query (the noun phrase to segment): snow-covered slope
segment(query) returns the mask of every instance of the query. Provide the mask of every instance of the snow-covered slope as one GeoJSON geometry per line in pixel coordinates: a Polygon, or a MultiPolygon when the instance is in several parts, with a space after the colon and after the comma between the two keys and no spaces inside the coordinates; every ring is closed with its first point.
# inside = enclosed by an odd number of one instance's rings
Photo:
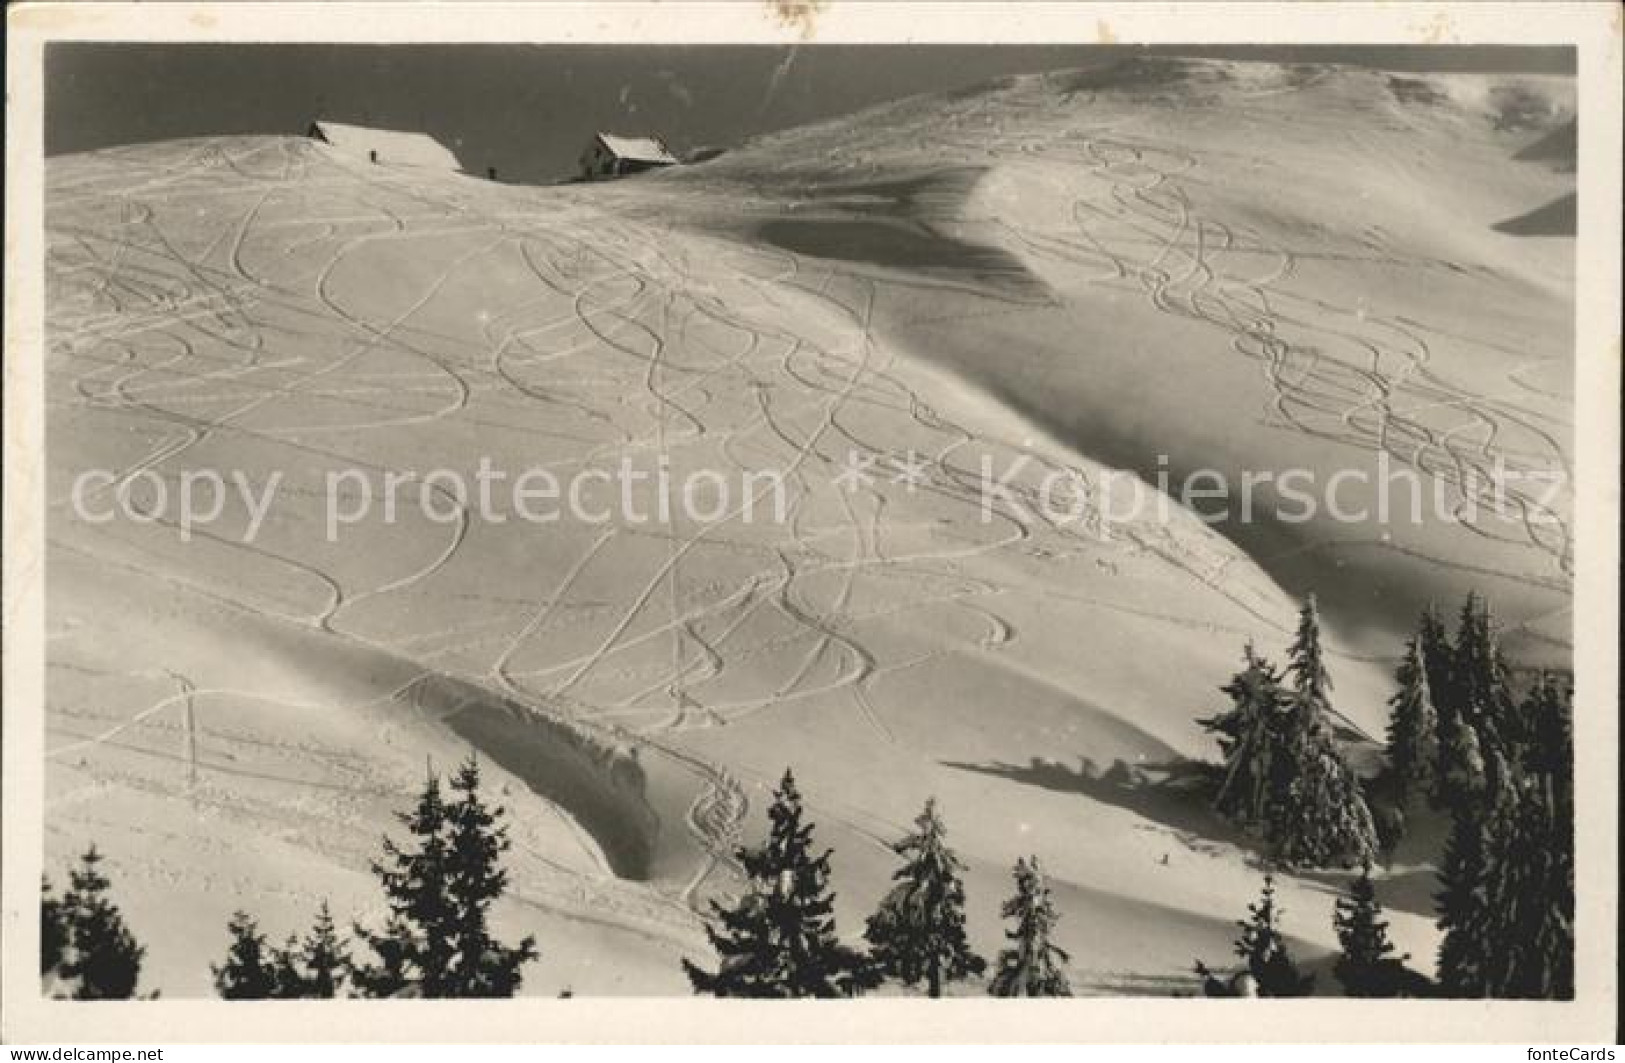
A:
{"type": "MultiPolygon", "coordinates": [[[[528,992],[686,992],[676,958],[705,954],[695,909],[732,881],[729,847],[759,829],[766,791],[792,765],[834,859],[844,928],[855,936],[890,875],[888,841],[936,794],[969,870],[973,936],[992,951],[1012,860],[1036,852],[1054,877],[1080,991],[1162,992],[1180,985],[1193,955],[1219,959],[1258,878],[1246,852],[1200,808],[1111,764],[1164,765],[1211,752],[1198,727],[1248,638],[1279,654],[1300,593],[1319,591],[1336,641],[1336,703],[1355,731],[1380,729],[1391,655],[1418,606],[1478,586],[1514,626],[1515,653],[1562,661],[1569,645],[1567,496],[1540,506],[1524,493],[1468,522],[1205,524],[1188,513],[1062,522],[1031,503],[1049,470],[1074,470],[1097,489],[1113,470],[1335,470],[1389,459],[1451,485],[1496,462],[1562,471],[1570,459],[1572,240],[1497,230],[1573,189],[1561,164],[1513,157],[1573,117],[1568,82],[1156,60],[1010,81],[781,133],[699,166],[598,187],[524,188],[368,165],[306,140],[237,137],[150,145],[51,160],[48,171],[50,552],[47,861],[57,868],[92,839],[103,848],[166,996],[203,994],[232,908],[251,908],[276,936],[302,925],[323,895],[341,912],[377,910],[366,862],[426,769],[480,748],[517,833],[504,929],[536,931],[544,949],[528,992]],[[414,494],[437,469],[475,479],[482,460],[506,472],[638,469],[787,476],[787,519],[497,521],[432,487],[433,519],[414,494]],[[94,523],[74,515],[72,483],[89,468],[118,474],[91,502],[174,503],[185,473],[213,469],[278,489],[252,542],[240,500],[184,541],[172,515],[94,523]],[[326,478],[348,470],[346,501],[395,473],[403,503],[327,533],[326,478]],[[1018,501],[984,512],[978,481],[1025,456],[1018,501]]],[[[1388,888],[1398,938],[1419,957],[1431,950],[1425,873],[1402,862],[1388,888]]],[[[1285,889],[1290,930],[1322,947],[1331,943],[1329,887],[1306,877],[1285,889]]]]}

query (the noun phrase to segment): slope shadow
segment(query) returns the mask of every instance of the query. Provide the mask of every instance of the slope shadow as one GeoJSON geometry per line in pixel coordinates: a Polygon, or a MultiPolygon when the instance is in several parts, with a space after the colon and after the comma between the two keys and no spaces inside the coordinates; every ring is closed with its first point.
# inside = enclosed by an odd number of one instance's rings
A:
{"type": "Polygon", "coordinates": [[[759,222],[754,229],[757,238],[796,254],[904,270],[971,278],[994,289],[1040,300],[1050,297],[1048,286],[1006,248],[953,235],[940,226],[959,224],[967,200],[988,170],[984,167],[958,167],[935,173],[900,172],[864,180],[821,181],[808,185],[806,198],[792,205],[796,213],[759,222]]]}
{"type": "Polygon", "coordinates": [[[1010,292],[1032,299],[1047,297],[1050,289],[1009,252],[995,246],[956,239],[920,223],[894,219],[829,217],[780,219],[763,223],[757,233],[762,240],[797,254],[878,266],[970,277],[997,290],[1010,292]]]}
{"type": "Polygon", "coordinates": [[[1577,167],[1577,119],[1571,119],[1566,123],[1553,129],[1539,139],[1520,150],[1512,157],[1519,161],[1547,162],[1555,171],[1563,173],[1574,173],[1577,167]]]}
{"type": "Polygon", "coordinates": [[[1431,106],[1447,103],[1451,97],[1435,84],[1425,79],[1390,76],[1387,80],[1387,86],[1390,92],[1397,101],[1404,104],[1423,105],[1431,106]]]}
{"type": "Polygon", "coordinates": [[[1002,778],[1062,793],[1078,794],[1126,810],[1172,831],[1181,843],[1194,850],[1212,852],[1220,842],[1253,852],[1254,842],[1211,809],[1213,770],[1209,765],[1182,759],[1156,764],[1130,765],[1119,759],[1103,771],[1090,759],[1079,756],[1077,769],[1060,762],[1034,757],[1027,764],[943,762],[945,766],[1002,778]]]}
{"type": "Polygon", "coordinates": [[[1577,231],[1577,194],[1571,192],[1525,214],[1496,223],[1492,227],[1495,231],[1516,236],[1574,237],[1577,231]]]}

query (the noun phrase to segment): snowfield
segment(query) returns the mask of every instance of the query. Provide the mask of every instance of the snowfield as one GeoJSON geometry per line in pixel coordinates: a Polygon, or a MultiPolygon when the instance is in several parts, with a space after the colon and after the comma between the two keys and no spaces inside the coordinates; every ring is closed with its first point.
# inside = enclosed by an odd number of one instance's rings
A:
{"type": "MultiPolygon", "coordinates": [[[[380,912],[367,863],[426,773],[478,749],[513,826],[512,889],[497,926],[539,936],[526,993],[686,994],[680,956],[709,959],[696,911],[737,884],[731,847],[760,833],[765,794],[790,765],[833,861],[842,930],[855,942],[894,865],[887,846],[935,794],[966,869],[973,943],[992,954],[1014,859],[1036,852],[1051,876],[1078,993],[1189,993],[1193,957],[1220,964],[1260,880],[1253,851],[1171,783],[1182,760],[1216,755],[1200,728],[1249,640],[1279,659],[1303,593],[1319,593],[1346,736],[1373,756],[1402,639],[1424,603],[1487,594],[1519,662],[1565,666],[1570,654],[1571,495],[1541,487],[1572,462],[1573,142],[1572,81],[1185,60],[1132,60],[912,99],[759,139],[710,162],[613,183],[529,188],[369,162],[299,137],[213,138],[105,150],[48,161],[48,866],[56,876],[91,840],[108,853],[115,898],[149,951],[144,983],[171,998],[206,995],[232,909],[249,908],[275,939],[306,926],[324,896],[341,919],[380,912]],[[1463,519],[1204,522],[1190,512],[1061,522],[1035,503],[1046,473],[1073,469],[1085,479],[1287,469],[1416,471],[1463,519]],[[436,469],[473,479],[482,460],[511,472],[670,468],[672,475],[782,473],[787,519],[494,521],[432,482],[436,469]],[[168,502],[201,469],[277,488],[260,521],[236,494],[186,541],[168,502]],[[327,484],[348,469],[351,487],[395,474],[413,501],[328,529],[327,484]],[[1474,513],[1460,493],[1497,468],[1532,474],[1474,513]],[[151,520],[77,514],[74,483],[88,469],[113,474],[80,498],[97,515],[123,495],[151,520]],[[1010,495],[983,515],[983,461],[1002,471],[1025,460],[1010,495]]],[[[1399,946],[1423,960],[1435,947],[1424,845],[1378,884],[1399,946]]],[[[1335,874],[1284,879],[1285,924],[1307,958],[1331,949],[1335,874]]],[[[1371,479],[1344,487],[1344,509],[1376,508],[1371,479]]]]}

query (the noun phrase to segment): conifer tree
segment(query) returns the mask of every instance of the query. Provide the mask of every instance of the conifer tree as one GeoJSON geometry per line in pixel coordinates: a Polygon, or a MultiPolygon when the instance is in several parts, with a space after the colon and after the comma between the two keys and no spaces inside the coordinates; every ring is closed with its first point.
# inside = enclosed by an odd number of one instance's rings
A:
{"type": "Polygon", "coordinates": [[[301,944],[299,956],[304,966],[300,996],[325,999],[337,997],[343,987],[349,963],[347,949],[338,936],[327,902],[324,900],[319,907],[315,923],[301,944]]]}
{"type": "Polygon", "coordinates": [[[1388,998],[1402,995],[1409,979],[1404,964],[1409,956],[1396,956],[1370,874],[1370,864],[1365,864],[1359,878],[1352,880],[1348,893],[1337,900],[1334,915],[1334,926],[1342,951],[1333,971],[1349,997],[1388,998]]]}
{"type": "Polygon", "coordinates": [[[1279,673],[1249,645],[1245,649],[1245,667],[1222,690],[1232,698],[1231,710],[1198,722],[1217,736],[1225,762],[1213,805],[1220,814],[1262,835],[1272,845],[1275,858],[1292,865],[1354,864],[1371,858],[1378,848],[1375,824],[1358,779],[1338,749],[1329,724],[1331,679],[1325,667],[1317,613],[1312,599],[1303,609],[1289,667],[1293,689],[1283,688],[1279,673]]]}
{"type": "Polygon", "coordinates": [[[1482,997],[1488,993],[1487,955],[1488,951],[1487,902],[1485,897],[1486,845],[1483,825],[1472,811],[1452,812],[1452,829],[1447,839],[1438,875],[1440,889],[1435,898],[1438,917],[1436,922],[1443,935],[1440,941],[1437,965],[1437,978],[1442,994],[1452,997],[1482,997]]]}
{"type": "Polygon", "coordinates": [[[70,929],[64,904],[56,895],[48,879],[42,876],[41,887],[40,940],[41,944],[40,971],[42,977],[56,974],[65,957],[69,941],[70,929]]]}
{"type": "Polygon", "coordinates": [[[130,999],[134,998],[145,949],[138,944],[126,925],[121,912],[109,899],[110,880],[101,872],[102,855],[92,845],[81,859],[81,865],[70,873],[70,887],[63,898],[63,910],[69,930],[68,948],[58,970],[62,979],[73,984],[72,998],[78,1000],[130,999]]]}
{"type": "Polygon", "coordinates": [[[1397,690],[1390,700],[1391,714],[1387,733],[1388,757],[1402,806],[1407,805],[1414,794],[1432,794],[1439,759],[1437,718],[1428,682],[1427,668],[1419,638],[1413,638],[1407,642],[1406,654],[1395,672],[1397,690]]]}
{"type": "Polygon", "coordinates": [[[1452,997],[1484,997],[1490,994],[1492,954],[1498,949],[1488,883],[1492,840],[1509,825],[1515,815],[1517,799],[1508,765],[1498,751],[1492,751],[1487,760],[1483,787],[1474,799],[1459,802],[1452,810],[1452,825],[1439,871],[1440,892],[1436,895],[1437,925],[1443,933],[1440,943],[1437,980],[1442,994],[1452,997]]]}
{"type": "Polygon", "coordinates": [[[270,996],[277,999],[299,999],[307,996],[306,977],[301,965],[300,944],[297,934],[290,934],[282,946],[271,950],[270,961],[274,985],[270,996]]]}
{"type": "Polygon", "coordinates": [[[1290,649],[1289,673],[1293,677],[1295,696],[1291,712],[1285,717],[1284,757],[1277,758],[1276,807],[1271,823],[1271,840],[1275,843],[1277,859],[1294,866],[1354,865],[1370,860],[1377,850],[1376,829],[1359,781],[1336,744],[1330,718],[1333,710],[1329,699],[1332,682],[1325,663],[1316,598],[1311,594],[1301,609],[1296,637],[1290,649]]]}
{"type": "Polygon", "coordinates": [[[1308,706],[1316,716],[1330,708],[1329,695],[1332,688],[1332,681],[1326,668],[1321,643],[1320,622],[1316,597],[1310,593],[1301,609],[1295,638],[1289,649],[1288,674],[1292,677],[1295,691],[1301,703],[1308,706]]]}
{"type": "Polygon", "coordinates": [[[448,891],[452,926],[457,946],[449,995],[463,997],[512,997],[521,985],[523,964],[539,958],[534,937],[526,935],[517,946],[507,947],[495,939],[488,930],[489,907],[507,890],[508,873],[500,861],[511,846],[506,827],[499,822],[505,810],[500,806],[487,808],[479,793],[480,776],[477,762],[472,756],[462,764],[450,784],[455,797],[448,807],[449,857],[448,891]]]}
{"type": "Polygon", "coordinates": [[[509,846],[505,828],[497,824],[502,808],[487,809],[480,797],[478,765],[471,757],[452,780],[454,799],[448,803],[442,796],[438,778],[431,773],[414,809],[399,816],[414,842],[406,849],[386,837],[383,858],[372,866],[384,890],[390,911],[381,932],[357,926],[357,933],[375,954],[376,961],[355,966],[351,977],[357,989],[364,996],[418,995],[426,998],[510,997],[519,988],[521,965],[537,957],[534,938],[527,936],[515,947],[503,946],[490,936],[487,925],[488,907],[506,889],[506,871],[500,867],[500,856],[509,846]]]}
{"type": "Polygon", "coordinates": [[[1459,808],[1475,806],[1481,801],[1486,788],[1486,762],[1478,731],[1461,713],[1452,714],[1447,724],[1442,722],[1439,734],[1440,755],[1438,773],[1435,780],[1435,804],[1454,813],[1459,808]]]}
{"type": "Polygon", "coordinates": [[[1475,592],[1470,592],[1462,605],[1455,644],[1455,657],[1452,673],[1457,686],[1460,713],[1475,729],[1482,747],[1494,746],[1511,759],[1524,738],[1523,727],[1516,711],[1510,689],[1509,669],[1500,650],[1494,622],[1487,603],[1475,592]]]}
{"type": "Polygon", "coordinates": [[[1486,991],[1493,997],[1528,999],[1568,999],[1573,997],[1574,905],[1572,750],[1568,737],[1571,694],[1550,676],[1542,676],[1525,700],[1524,715],[1531,725],[1531,748],[1527,753],[1515,809],[1489,842],[1485,872],[1488,937],[1496,945],[1487,955],[1486,991]]]}
{"type": "Polygon", "coordinates": [[[1484,951],[1484,994],[1492,997],[1520,999],[1570,999],[1573,995],[1573,856],[1556,836],[1565,826],[1555,822],[1538,782],[1526,782],[1515,808],[1503,830],[1490,840],[1486,865],[1485,910],[1490,946],[1484,951]]]}
{"type": "Polygon", "coordinates": [[[1260,901],[1249,906],[1249,918],[1238,923],[1241,933],[1235,944],[1235,952],[1244,962],[1256,982],[1259,995],[1265,997],[1300,997],[1309,995],[1313,988],[1314,976],[1300,974],[1290,956],[1280,926],[1281,910],[1276,903],[1274,877],[1266,873],[1260,901]]]}
{"type": "Polygon", "coordinates": [[[1400,783],[1392,768],[1377,775],[1366,791],[1368,805],[1376,835],[1378,850],[1385,864],[1389,862],[1406,834],[1408,826],[1407,810],[1409,806],[1408,792],[1400,783]]]}
{"type": "Polygon", "coordinates": [[[1443,619],[1436,604],[1430,603],[1420,614],[1415,638],[1418,650],[1426,668],[1428,685],[1437,711],[1441,717],[1454,710],[1459,699],[1454,696],[1455,683],[1451,671],[1455,657],[1455,649],[1443,619]]]}
{"type": "Polygon", "coordinates": [[[383,840],[384,857],[371,865],[383,888],[390,911],[384,929],[376,934],[358,925],[355,933],[377,954],[377,963],[357,965],[352,978],[362,996],[387,997],[401,995],[414,985],[421,996],[442,996],[437,991],[448,978],[453,944],[449,931],[446,840],[447,816],[439,779],[431,770],[414,809],[396,816],[417,845],[405,850],[388,837],[383,840]]]}
{"type": "Polygon", "coordinates": [[[1452,759],[1455,752],[1447,745],[1457,733],[1456,726],[1461,715],[1459,707],[1460,700],[1453,671],[1456,656],[1455,649],[1437,606],[1431,602],[1420,616],[1415,642],[1425,670],[1429,695],[1435,714],[1435,731],[1437,738],[1436,761],[1432,774],[1434,782],[1428,793],[1429,801],[1437,808],[1448,808],[1455,796],[1443,781],[1460,768],[1452,759]]]}
{"type": "Polygon", "coordinates": [[[1462,717],[1441,758],[1453,772],[1440,783],[1451,804],[1453,823],[1439,874],[1438,924],[1444,932],[1439,952],[1439,984],[1445,994],[1466,997],[1565,999],[1573,995],[1574,890],[1571,691],[1548,674],[1541,676],[1520,705],[1512,703],[1510,669],[1500,654],[1489,609],[1472,594],[1462,608],[1453,666],[1461,693],[1462,717]]]}
{"type": "Polygon", "coordinates": [[[1054,927],[1058,920],[1046,881],[1036,857],[1017,861],[1014,871],[1017,892],[1002,907],[1001,914],[1015,923],[1005,933],[1011,945],[1000,952],[988,992],[995,997],[1069,997],[1072,992],[1064,971],[1070,955],[1053,941],[1054,927]]]}
{"type": "Polygon", "coordinates": [[[268,996],[280,999],[329,999],[338,996],[347,976],[348,960],[347,948],[339,938],[327,902],[322,901],[314,925],[302,940],[296,935],[290,934],[283,946],[265,953],[262,939],[260,949],[271,972],[274,987],[268,996]]]}
{"type": "Polygon", "coordinates": [[[1286,748],[1291,774],[1277,786],[1281,796],[1273,812],[1269,835],[1276,859],[1289,866],[1302,867],[1351,866],[1371,860],[1378,850],[1376,827],[1359,781],[1322,724],[1294,734],[1286,748]]]}
{"type": "Polygon", "coordinates": [[[855,996],[879,983],[879,975],[865,955],[840,943],[833,915],[834,893],[828,888],[830,851],[815,852],[812,823],[804,822],[801,797],[791,772],[786,770],[769,811],[770,833],[762,847],[742,847],[737,853],[747,878],[747,892],[730,907],[713,900],[706,933],[721,962],[715,972],[705,970],[685,959],[682,965],[696,993],[725,997],[788,998],[855,996]]]}
{"type": "Polygon", "coordinates": [[[1524,771],[1530,776],[1543,776],[1552,783],[1555,810],[1561,815],[1572,816],[1574,756],[1572,727],[1573,693],[1569,685],[1550,673],[1542,673],[1526,698],[1521,714],[1529,726],[1529,739],[1525,748],[1524,771]]]}
{"type": "Polygon", "coordinates": [[[924,980],[929,998],[941,997],[943,983],[981,974],[987,962],[971,950],[965,931],[965,895],[961,878],[962,864],[945,842],[945,829],[932,798],[915,822],[917,831],[894,844],[892,849],[905,860],[893,877],[896,883],[867,924],[866,938],[871,943],[871,954],[880,971],[912,987],[924,980]]]}
{"type": "Polygon", "coordinates": [[[1232,699],[1231,710],[1197,722],[1216,735],[1224,761],[1222,777],[1214,801],[1215,810],[1227,818],[1245,825],[1260,825],[1267,822],[1273,802],[1273,786],[1282,720],[1288,709],[1277,670],[1249,644],[1244,648],[1244,666],[1221,691],[1232,699]]]}
{"type": "Polygon", "coordinates": [[[210,966],[217,995],[226,1000],[267,999],[279,996],[277,956],[269,947],[255,920],[242,910],[234,912],[227,926],[230,942],[225,963],[210,966]]]}
{"type": "Polygon", "coordinates": [[[356,996],[367,998],[422,997],[420,970],[417,965],[422,949],[418,932],[408,917],[400,911],[392,910],[386,917],[382,930],[375,933],[356,922],[352,931],[375,953],[373,962],[358,962],[351,965],[349,975],[356,996]]]}

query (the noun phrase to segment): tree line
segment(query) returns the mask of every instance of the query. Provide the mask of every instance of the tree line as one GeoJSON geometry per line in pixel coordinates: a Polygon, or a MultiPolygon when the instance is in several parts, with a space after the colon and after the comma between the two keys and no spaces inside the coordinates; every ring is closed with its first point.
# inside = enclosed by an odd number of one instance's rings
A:
{"type": "MultiPolygon", "coordinates": [[[[776,998],[829,998],[858,996],[890,980],[939,998],[948,984],[985,973],[989,963],[970,947],[967,935],[962,861],[946,843],[946,829],[934,800],[928,800],[912,832],[891,846],[900,859],[891,888],[868,919],[864,935],[867,951],[842,943],[833,916],[835,895],[829,884],[831,849],[817,849],[793,774],[786,770],[768,811],[769,836],[763,845],[738,850],[747,881],[743,894],[727,903],[712,899],[706,933],[719,961],[714,971],[684,959],[683,968],[695,993],[723,997],[776,998]]],[[[988,994],[1003,997],[1052,997],[1072,995],[1064,970],[1069,955],[1053,940],[1058,914],[1037,857],[1019,859],[1013,868],[1014,892],[1001,908],[1008,945],[996,956],[987,985],[988,994]]]]}
{"type": "MultiPolygon", "coordinates": [[[[354,922],[349,942],[341,934],[325,901],[320,904],[309,932],[273,946],[247,911],[236,911],[228,921],[226,954],[211,970],[216,994],[227,1000],[356,997],[484,998],[513,996],[521,985],[521,967],[539,957],[531,935],[510,946],[494,938],[488,924],[489,909],[509,885],[501,857],[510,847],[501,807],[488,805],[480,793],[480,767],[472,756],[449,777],[449,796],[432,768],[413,808],[397,815],[409,839],[401,844],[385,836],[382,856],[370,865],[385,898],[386,914],[380,928],[354,922]]],[[[43,883],[41,969],[49,991],[76,999],[122,999],[134,996],[144,953],[107,896],[109,881],[98,871],[101,858],[92,847],[71,877],[72,887],[59,902],[48,880],[43,883]]]]}
{"type": "MultiPolygon", "coordinates": [[[[1573,815],[1572,686],[1548,672],[1526,681],[1520,698],[1487,604],[1469,594],[1452,635],[1432,608],[1424,612],[1395,673],[1384,770],[1367,782],[1353,770],[1342,749],[1315,601],[1306,601],[1283,670],[1247,645],[1242,668],[1221,689],[1231,704],[1201,724],[1219,741],[1210,799],[1216,811],[1265,845],[1268,863],[1286,869],[1358,867],[1332,917],[1340,949],[1333,971],[1347,996],[1570,998],[1573,994],[1573,815]],[[1371,872],[1373,859],[1393,852],[1422,806],[1449,817],[1450,831],[1439,865],[1438,924],[1443,933],[1434,980],[1412,971],[1392,943],[1371,872]]],[[[1037,856],[1016,861],[1011,894],[1001,907],[1006,943],[989,964],[968,942],[963,870],[935,800],[928,800],[910,832],[891,846],[899,860],[889,890],[866,921],[862,948],[846,944],[836,926],[830,849],[817,846],[794,776],[788,769],[772,795],[765,841],[736,851],[745,877],[740,895],[710,901],[704,925],[716,964],[681,963],[695,994],[771,998],[859,996],[890,981],[937,998],[953,983],[982,978],[993,996],[1069,996],[1068,953],[1054,940],[1059,913],[1037,856]]],[[[324,901],[308,931],[273,946],[247,911],[232,914],[225,957],[210,969],[222,999],[369,997],[508,997],[519,991],[524,966],[540,958],[533,936],[505,945],[489,930],[488,911],[508,887],[504,810],[482,799],[478,764],[472,757],[451,774],[448,796],[432,769],[413,808],[398,815],[408,840],[384,839],[382,856],[370,866],[387,903],[381,927],[353,923],[346,941],[324,901]]],[[[41,970],[49,991],[78,1000],[134,997],[144,952],[124,923],[92,846],[60,897],[42,883],[41,970]]],[[[1235,967],[1219,974],[1197,962],[1203,992],[1218,996],[1303,996],[1315,987],[1289,954],[1273,874],[1265,873],[1262,895],[1238,924],[1235,967]]]]}
{"type": "MultiPolygon", "coordinates": [[[[1500,646],[1497,626],[1485,599],[1470,593],[1461,606],[1453,636],[1434,606],[1424,611],[1396,669],[1386,737],[1387,766],[1366,785],[1350,767],[1335,737],[1331,693],[1314,598],[1303,606],[1284,672],[1247,645],[1242,669],[1223,687],[1231,706],[1201,723],[1218,738],[1222,758],[1213,801],[1216,811],[1264,843],[1271,862],[1290,868],[1363,867],[1340,909],[1338,931],[1355,982],[1343,981],[1350,995],[1568,999],[1573,997],[1574,887],[1572,684],[1548,671],[1519,683],[1500,646]],[[1449,819],[1450,833],[1438,863],[1437,924],[1443,933],[1433,981],[1420,978],[1391,957],[1368,869],[1373,859],[1394,852],[1423,804],[1449,819]]],[[[1296,976],[1275,938],[1261,930],[1241,952],[1261,995],[1295,995],[1296,976]]],[[[1262,906],[1274,918],[1268,881],[1262,906]]]]}

